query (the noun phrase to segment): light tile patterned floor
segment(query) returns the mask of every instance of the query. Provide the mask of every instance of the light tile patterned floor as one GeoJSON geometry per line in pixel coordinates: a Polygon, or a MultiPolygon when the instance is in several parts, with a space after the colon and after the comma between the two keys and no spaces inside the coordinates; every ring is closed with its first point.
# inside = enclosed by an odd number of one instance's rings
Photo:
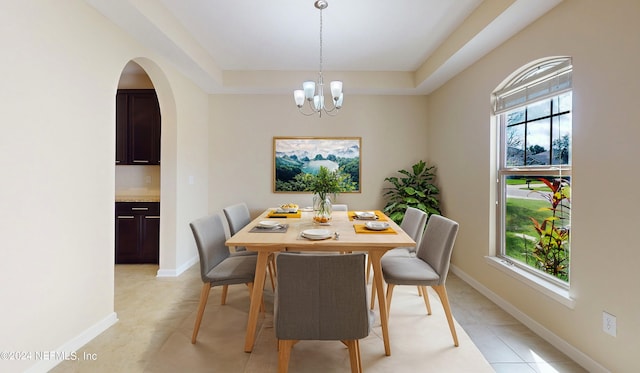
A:
{"type": "Polygon", "coordinates": [[[574,373],[587,371],[564,354],[533,332],[455,275],[450,274],[447,279],[447,288],[453,314],[457,321],[461,325],[496,372],[531,373],[539,372],[574,373]]]}
{"type": "MultiPolygon", "coordinates": [[[[178,323],[196,308],[200,282],[198,265],[194,266],[177,278],[156,278],[157,265],[117,265],[115,273],[115,307],[121,321],[84,346],[82,351],[99,354],[100,365],[104,372],[142,372],[148,364],[150,356],[157,351],[178,323]],[[196,291],[188,300],[188,306],[184,307],[186,293],[190,293],[196,291]],[[149,326],[158,324],[156,320],[163,320],[163,328],[149,326]],[[174,298],[177,302],[166,302],[174,298]]],[[[450,274],[447,281],[447,287],[454,316],[496,372],[543,372],[547,373],[586,372],[583,368],[534,333],[455,275],[450,274]]],[[[50,372],[84,372],[95,371],[96,365],[64,362],[50,372]]]]}

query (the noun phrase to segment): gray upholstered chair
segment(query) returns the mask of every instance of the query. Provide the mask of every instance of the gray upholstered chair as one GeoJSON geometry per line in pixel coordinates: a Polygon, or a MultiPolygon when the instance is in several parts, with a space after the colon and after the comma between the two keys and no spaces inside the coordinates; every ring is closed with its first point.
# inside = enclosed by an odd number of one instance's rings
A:
{"type": "MultiPolygon", "coordinates": [[[[223,208],[223,212],[227,221],[229,227],[230,235],[233,236],[239,231],[251,222],[250,212],[246,203],[239,203],[223,208]]],[[[236,247],[235,252],[246,251],[246,247],[236,247]]]]}
{"type": "MultiPolygon", "coordinates": [[[[389,250],[384,256],[403,256],[408,257],[415,253],[423,235],[428,216],[426,212],[412,207],[407,207],[402,221],[400,226],[416,243],[416,247],[402,247],[389,250]]],[[[367,279],[369,279],[371,267],[371,262],[367,261],[367,279]]]]}
{"type": "Polygon", "coordinates": [[[332,211],[348,211],[348,205],[346,204],[332,204],[332,211]]]}
{"type": "Polygon", "coordinates": [[[426,286],[431,286],[439,296],[446,315],[455,346],[458,346],[458,340],[454,325],[447,294],[445,284],[450,264],[450,260],[459,226],[457,222],[439,215],[431,215],[427,224],[425,232],[415,257],[389,256],[383,256],[381,263],[384,280],[388,283],[386,296],[387,300],[387,306],[390,312],[393,290],[396,285],[416,285],[421,288],[428,315],[432,314],[427,294],[426,286]]]}
{"type": "MultiPolygon", "coordinates": [[[[242,202],[223,208],[223,212],[227,221],[231,237],[239,231],[251,222],[250,212],[246,203],[242,202]]],[[[268,268],[272,289],[275,290],[275,282],[274,278],[275,274],[275,266],[273,262],[273,256],[271,256],[268,263],[268,268]]],[[[237,255],[255,255],[258,253],[247,251],[245,247],[235,247],[235,251],[237,255]]]]}
{"type": "MultiPolygon", "coordinates": [[[[384,257],[396,256],[405,257],[415,256],[415,253],[419,245],[423,235],[427,221],[427,213],[421,210],[409,206],[405,211],[404,217],[400,225],[400,226],[416,243],[416,247],[401,247],[390,250],[384,254],[384,257]]],[[[375,298],[376,294],[375,287],[372,287],[371,300],[370,308],[374,309],[375,298]]],[[[367,262],[367,279],[369,279],[371,264],[370,259],[367,262]]],[[[418,288],[419,294],[422,295],[420,288],[418,288]]]]}
{"type": "Polygon", "coordinates": [[[416,247],[406,247],[396,248],[385,253],[385,256],[411,256],[416,253],[418,247],[424,233],[428,218],[427,213],[421,210],[412,207],[408,207],[405,211],[404,218],[400,225],[400,226],[416,243],[416,247]]]}
{"type": "Polygon", "coordinates": [[[217,214],[195,220],[190,224],[196,243],[200,260],[200,266],[201,278],[203,282],[198,309],[191,342],[195,343],[211,287],[216,286],[223,286],[221,300],[221,305],[225,305],[228,285],[243,284],[248,286],[250,296],[253,286],[257,259],[257,255],[231,255],[229,248],[225,245],[226,237],[221,217],[217,214]]]}
{"type": "Polygon", "coordinates": [[[279,278],[275,298],[274,313],[274,324],[279,352],[279,372],[287,372],[292,346],[300,340],[340,340],[348,347],[352,372],[362,372],[359,348],[359,339],[366,337],[370,333],[371,317],[367,305],[367,297],[364,273],[365,253],[357,253],[340,255],[334,254],[318,254],[280,253],[275,260],[279,278]]]}

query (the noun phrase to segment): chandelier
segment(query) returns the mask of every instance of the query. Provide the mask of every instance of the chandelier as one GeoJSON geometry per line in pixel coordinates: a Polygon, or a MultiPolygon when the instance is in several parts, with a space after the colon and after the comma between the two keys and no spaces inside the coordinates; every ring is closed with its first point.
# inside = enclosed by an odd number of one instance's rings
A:
{"type": "Polygon", "coordinates": [[[342,81],[331,81],[330,86],[332,100],[330,105],[325,105],[324,93],[323,70],[323,48],[322,50],[323,40],[322,35],[323,25],[322,10],[328,7],[328,2],[324,0],[317,0],[313,5],[320,10],[320,53],[319,74],[317,83],[313,81],[307,81],[303,82],[303,90],[294,90],[294,99],[297,106],[302,114],[308,116],[318,113],[321,118],[323,112],[334,117],[342,106],[343,98],[342,85],[342,81]],[[310,112],[303,109],[305,100],[307,101],[310,112]]]}

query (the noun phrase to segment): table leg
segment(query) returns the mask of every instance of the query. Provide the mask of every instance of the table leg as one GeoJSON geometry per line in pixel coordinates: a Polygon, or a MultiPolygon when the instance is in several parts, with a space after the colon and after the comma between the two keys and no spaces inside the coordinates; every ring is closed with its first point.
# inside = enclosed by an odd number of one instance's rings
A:
{"type": "Polygon", "coordinates": [[[369,256],[372,264],[374,277],[374,285],[377,291],[378,300],[382,330],[386,356],[391,356],[388,328],[388,310],[384,293],[383,282],[383,278],[381,264],[381,259],[384,254],[384,251],[370,251],[369,256]]]}
{"type": "Polygon", "coordinates": [[[251,298],[249,314],[245,339],[244,352],[252,352],[253,347],[255,340],[256,331],[259,313],[262,302],[263,290],[267,265],[269,254],[267,251],[259,251],[257,257],[256,269],[253,287],[253,292],[251,298]]]}

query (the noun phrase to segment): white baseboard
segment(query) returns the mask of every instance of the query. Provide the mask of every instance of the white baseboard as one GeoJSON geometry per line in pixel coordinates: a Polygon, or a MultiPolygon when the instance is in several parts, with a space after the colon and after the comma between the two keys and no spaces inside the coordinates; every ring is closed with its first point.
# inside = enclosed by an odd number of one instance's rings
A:
{"type": "MultiPolygon", "coordinates": [[[[56,349],[54,351],[62,356],[75,356],[75,352],[81,348],[90,341],[99,335],[118,321],[117,314],[113,312],[102,320],[87,329],[77,336],[56,349]]],[[[24,372],[31,373],[36,373],[47,372],[65,360],[54,359],[49,360],[41,360],[24,372]]]]}
{"type": "Polygon", "coordinates": [[[157,277],[177,277],[188,269],[195,264],[199,262],[199,257],[196,255],[179,267],[175,269],[159,269],[157,272],[157,277]]]}
{"type": "Polygon", "coordinates": [[[496,304],[531,330],[587,370],[594,373],[609,373],[610,371],[576,348],[537,322],[521,311],[467,274],[459,268],[451,264],[451,272],[453,273],[496,304]]]}

